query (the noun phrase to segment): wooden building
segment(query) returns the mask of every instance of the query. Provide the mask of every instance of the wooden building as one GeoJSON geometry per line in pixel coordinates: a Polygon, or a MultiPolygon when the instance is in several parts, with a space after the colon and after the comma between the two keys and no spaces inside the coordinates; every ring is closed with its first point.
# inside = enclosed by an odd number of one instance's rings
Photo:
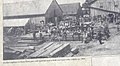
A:
{"type": "Polygon", "coordinates": [[[62,20],[63,16],[67,15],[68,16],[72,16],[77,18],[78,19],[81,15],[81,10],[82,12],[81,8],[80,3],[76,3],[64,4],[64,3],[62,4],[58,4],[56,0],[36,0],[32,1],[22,2],[12,3],[8,3],[4,4],[3,12],[3,16],[4,20],[13,19],[17,19],[15,20],[19,19],[30,18],[30,23],[34,25],[34,27],[32,27],[30,28],[34,30],[35,29],[37,28],[35,26],[39,26],[38,27],[46,25],[49,23],[54,23],[54,25],[58,25],[61,20],[62,20]]]}
{"type": "Polygon", "coordinates": [[[118,0],[85,0],[87,1],[83,4],[87,3],[88,7],[89,9],[90,7],[90,16],[102,15],[103,16],[110,14],[111,14],[115,15],[120,13],[120,1],[118,0]]]}
{"type": "Polygon", "coordinates": [[[82,9],[80,5],[80,3],[71,3],[67,4],[60,4],[61,9],[62,9],[64,17],[65,16],[73,16],[77,18],[79,18],[80,17],[82,13],[82,9]]]}
{"type": "Polygon", "coordinates": [[[4,13],[3,15],[5,20],[8,19],[19,19],[23,18],[21,19],[26,18],[32,18],[30,19],[31,23],[35,23],[33,24],[37,23],[36,24],[40,23],[40,21],[44,21],[46,23],[50,22],[54,22],[55,24],[55,18],[56,20],[56,21],[60,21],[60,18],[62,18],[62,11],[59,5],[56,0],[48,0],[50,1],[46,0],[42,1],[44,0],[34,0],[36,1],[22,2],[16,3],[4,4],[4,13]]]}

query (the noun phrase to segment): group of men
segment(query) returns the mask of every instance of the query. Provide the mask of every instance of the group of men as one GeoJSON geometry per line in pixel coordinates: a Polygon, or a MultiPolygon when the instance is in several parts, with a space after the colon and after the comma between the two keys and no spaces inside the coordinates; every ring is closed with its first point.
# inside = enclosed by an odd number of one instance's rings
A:
{"type": "MultiPolygon", "coordinates": [[[[54,29],[50,29],[50,27],[47,31],[47,33],[51,34],[49,35],[50,39],[56,38],[57,37],[61,37],[61,39],[66,41],[67,39],[67,35],[70,33],[72,33],[72,37],[74,41],[74,35],[78,35],[78,39],[82,41],[83,42],[87,43],[91,41],[93,39],[98,39],[100,44],[103,44],[102,39],[103,41],[103,36],[106,36],[107,40],[110,36],[110,32],[108,27],[106,24],[104,27],[100,26],[98,27],[99,29],[99,31],[97,31],[97,35],[95,37],[96,31],[94,26],[95,24],[95,22],[91,23],[93,24],[89,24],[85,25],[84,23],[80,23],[79,26],[76,26],[75,29],[69,28],[60,29],[58,26],[53,28],[54,29]],[[70,29],[72,30],[69,30],[70,29]]],[[[36,34],[38,32],[34,31],[33,34],[33,38],[36,40],[37,39],[36,34]]],[[[41,41],[43,37],[41,30],[39,32],[40,37],[39,35],[41,41]]],[[[101,21],[101,24],[105,22],[101,21]]]]}

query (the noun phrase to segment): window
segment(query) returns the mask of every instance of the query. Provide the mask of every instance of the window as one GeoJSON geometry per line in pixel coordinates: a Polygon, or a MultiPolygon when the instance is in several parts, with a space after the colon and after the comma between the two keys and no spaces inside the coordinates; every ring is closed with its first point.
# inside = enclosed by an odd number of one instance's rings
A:
{"type": "Polygon", "coordinates": [[[118,5],[115,5],[115,7],[118,7],[118,5]]]}
{"type": "Polygon", "coordinates": [[[100,8],[103,8],[103,6],[100,6],[100,8]]]}
{"type": "Polygon", "coordinates": [[[114,6],[117,7],[119,6],[119,1],[116,1],[114,6]]]}

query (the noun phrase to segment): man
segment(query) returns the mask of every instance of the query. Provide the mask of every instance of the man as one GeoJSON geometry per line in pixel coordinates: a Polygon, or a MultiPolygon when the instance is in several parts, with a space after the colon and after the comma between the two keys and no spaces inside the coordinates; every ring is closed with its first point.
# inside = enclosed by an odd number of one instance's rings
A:
{"type": "Polygon", "coordinates": [[[63,30],[63,36],[66,41],[67,39],[67,35],[66,30],[63,30]]]}
{"type": "Polygon", "coordinates": [[[80,42],[80,40],[81,30],[79,28],[78,30],[78,38],[80,42]]]}
{"type": "Polygon", "coordinates": [[[104,31],[105,34],[107,39],[106,40],[111,36],[109,35],[110,33],[108,26],[105,26],[104,31]]]}
{"type": "Polygon", "coordinates": [[[117,31],[119,31],[120,27],[119,29],[120,20],[118,20],[116,24],[117,26],[117,31]]]}
{"type": "Polygon", "coordinates": [[[39,31],[39,36],[40,40],[42,40],[43,36],[41,31],[39,31]]]}
{"type": "Polygon", "coordinates": [[[84,41],[84,25],[85,24],[81,23],[81,32],[82,38],[81,36],[82,40],[82,44],[84,41]]]}
{"type": "Polygon", "coordinates": [[[84,32],[84,25],[85,24],[81,23],[81,31],[84,32]]]}
{"type": "Polygon", "coordinates": [[[94,28],[92,24],[91,29],[91,38],[94,39],[94,28]]]}
{"type": "Polygon", "coordinates": [[[50,40],[51,34],[51,29],[50,28],[48,30],[49,38],[50,40]]]}
{"type": "Polygon", "coordinates": [[[98,33],[98,39],[100,44],[103,44],[102,39],[103,34],[102,33],[100,30],[98,33]]]}
{"type": "Polygon", "coordinates": [[[36,33],[36,31],[34,31],[33,34],[33,39],[36,40],[37,40],[36,33]]]}

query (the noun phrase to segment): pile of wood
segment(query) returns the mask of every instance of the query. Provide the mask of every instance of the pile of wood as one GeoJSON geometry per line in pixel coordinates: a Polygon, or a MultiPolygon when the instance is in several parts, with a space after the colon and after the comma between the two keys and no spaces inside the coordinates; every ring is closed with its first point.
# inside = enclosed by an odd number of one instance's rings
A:
{"type": "Polygon", "coordinates": [[[69,53],[70,53],[71,48],[70,50],[70,44],[68,43],[64,44],[56,42],[50,42],[50,43],[41,48],[37,51],[33,53],[30,55],[29,54],[29,58],[42,58],[55,57],[63,57],[67,55],[69,53]]]}

